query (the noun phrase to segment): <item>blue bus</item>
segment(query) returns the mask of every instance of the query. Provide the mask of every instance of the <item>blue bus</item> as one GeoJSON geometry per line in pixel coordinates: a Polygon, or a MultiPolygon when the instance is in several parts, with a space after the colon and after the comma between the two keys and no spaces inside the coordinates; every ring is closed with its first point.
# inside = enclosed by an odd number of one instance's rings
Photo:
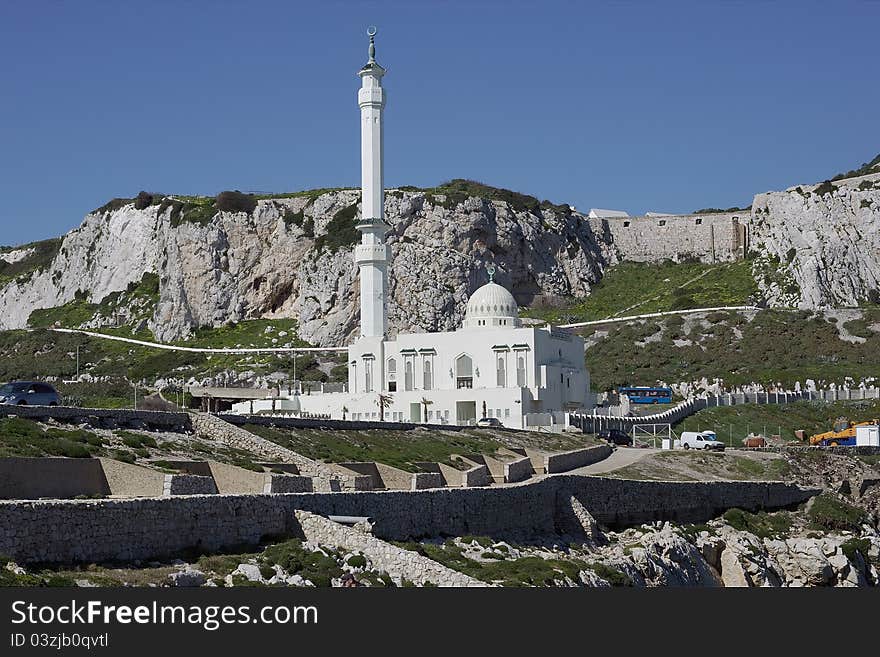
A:
{"type": "Polygon", "coordinates": [[[628,396],[631,403],[647,404],[672,403],[672,392],[671,388],[665,387],[618,387],[618,394],[628,396]]]}

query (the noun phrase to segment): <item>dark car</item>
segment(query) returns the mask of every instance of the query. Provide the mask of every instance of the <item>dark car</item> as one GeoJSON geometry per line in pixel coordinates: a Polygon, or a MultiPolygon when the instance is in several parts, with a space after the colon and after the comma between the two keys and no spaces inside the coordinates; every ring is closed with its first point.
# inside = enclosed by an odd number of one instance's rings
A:
{"type": "Polygon", "coordinates": [[[61,404],[61,397],[54,387],[46,383],[27,381],[14,381],[0,386],[0,404],[9,405],[32,405],[57,406],[61,404]]]}
{"type": "Polygon", "coordinates": [[[619,429],[605,429],[598,432],[598,438],[619,445],[632,445],[632,440],[627,433],[619,429]]]}

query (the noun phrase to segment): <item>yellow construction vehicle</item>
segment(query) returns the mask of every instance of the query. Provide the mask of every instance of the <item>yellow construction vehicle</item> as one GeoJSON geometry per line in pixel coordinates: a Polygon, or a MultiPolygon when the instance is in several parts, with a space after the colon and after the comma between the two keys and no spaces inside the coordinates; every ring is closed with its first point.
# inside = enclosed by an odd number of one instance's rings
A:
{"type": "Polygon", "coordinates": [[[873,425],[879,424],[877,418],[870,421],[857,423],[850,421],[845,417],[839,417],[835,422],[831,431],[826,432],[813,435],[809,439],[809,443],[814,446],[823,446],[856,445],[856,427],[860,426],[873,425]]]}

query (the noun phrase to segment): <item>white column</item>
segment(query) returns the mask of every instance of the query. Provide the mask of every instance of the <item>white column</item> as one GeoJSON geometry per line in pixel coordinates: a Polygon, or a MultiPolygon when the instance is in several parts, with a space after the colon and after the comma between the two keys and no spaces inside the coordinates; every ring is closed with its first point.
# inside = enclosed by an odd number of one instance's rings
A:
{"type": "Polygon", "coordinates": [[[385,94],[380,82],[386,71],[375,61],[374,29],[370,38],[369,61],[358,73],[363,83],[357,95],[361,114],[362,205],[360,222],[357,226],[362,235],[361,244],[355,247],[355,260],[359,267],[361,301],[361,337],[384,338],[386,331],[386,313],[385,309],[388,250],[385,240],[387,226],[384,221],[383,154],[383,111],[385,104],[385,94]]]}

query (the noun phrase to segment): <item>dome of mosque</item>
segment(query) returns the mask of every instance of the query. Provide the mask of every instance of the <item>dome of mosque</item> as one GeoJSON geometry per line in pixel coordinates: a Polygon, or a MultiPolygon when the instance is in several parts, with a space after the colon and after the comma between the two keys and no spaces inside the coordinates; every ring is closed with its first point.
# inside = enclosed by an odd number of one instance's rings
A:
{"type": "Polygon", "coordinates": [[[516,327],[520,325],[518,318],[518,306],[513,296],[506,288],[493,282],[489,282],[476,290],[468,301],[464,323],[465,327],[499,326],[516,327]]]}

